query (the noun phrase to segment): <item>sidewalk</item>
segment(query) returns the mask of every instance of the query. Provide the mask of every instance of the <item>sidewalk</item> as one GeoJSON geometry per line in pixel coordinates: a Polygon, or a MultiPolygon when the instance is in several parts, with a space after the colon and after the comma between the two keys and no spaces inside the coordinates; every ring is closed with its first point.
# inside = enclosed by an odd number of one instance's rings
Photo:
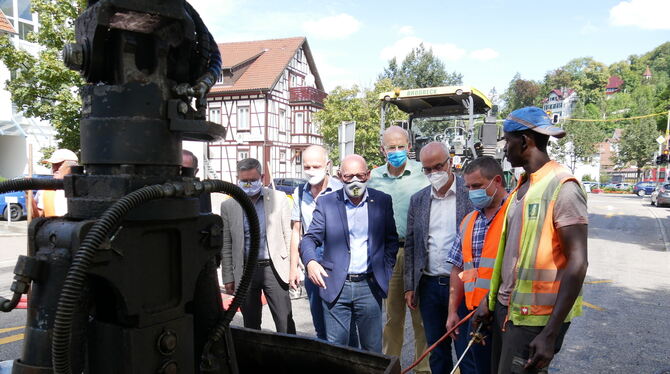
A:
{"type": "MultiPolygon", "coordinates": [[[[25,236],[27,233],[27,229],[28,225],[26,220],[21,221],[9,222],[4,220],[0,220],[0,237],[13,236],[25,236]]],[[[0,257],[2,257],[1,253],[0,257]]]]}

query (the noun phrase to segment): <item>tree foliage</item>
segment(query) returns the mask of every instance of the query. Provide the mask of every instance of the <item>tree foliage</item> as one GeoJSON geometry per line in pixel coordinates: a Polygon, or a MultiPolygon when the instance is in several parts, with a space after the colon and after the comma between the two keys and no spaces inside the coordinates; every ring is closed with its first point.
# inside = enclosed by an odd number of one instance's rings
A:
{"type": "Polygon", "coordinates": [[[505,108],[501,114],[505,116],[514,110],[523,107],[537,105],[539,96],[541,91],[541,87],[540,83],[535,81],[522,79],[520,74],[518,72],[513,78],[504,94],[502,96],[505,101],[505,108]]]}
{"type": "MultiPolygon", "coordinates": [[[[606,137],[606,133],[598,123],[590,122],[580,122],[567,120],[562,126],[568,135],[552,143],[551,150],[556,159],[568,166],[574,174],[577,163],[590,163],[598,152],[598,143],[602,142],[606,137]]],[[[579,118],[598,119],[599,114],[597,108],[593,103],[586,105],[579,105],[576,109],[574,115],[579,118]]]]}
{"type": "Polygon", "coordinates": [[[444,64],[438,57],[434,55],[432,49],[426,49],[422,42],[418,47],[414,48],[410,51],[399,66],[395,57],[389,61],[387,66],[379,77],[379,79],[389,78],[394,86],[402,89],[457,85],[462,84],[463,75],[456,72],[448,73],[444,64]]]}
{"type": "Polygon", "coordinates": [[[61,53],[64,45],[74,41],[74,21],[83,7],[83,1],[69,0],[32,0],[32,11],[38,13],[40,26],[37,32],[28,34],[27,40],[36,43],[41,47],[35,56],[6,36],[0,36],[0,59],[13,74],[14,78],[5,83],[17,108],[28,116],[48,121],[55,127],[60,147],[67,148],[75,151],[79,151],[79,120],[81,104],[78,89],[84,82],[78,73],[68,69],[62,62],[61,53]]]}

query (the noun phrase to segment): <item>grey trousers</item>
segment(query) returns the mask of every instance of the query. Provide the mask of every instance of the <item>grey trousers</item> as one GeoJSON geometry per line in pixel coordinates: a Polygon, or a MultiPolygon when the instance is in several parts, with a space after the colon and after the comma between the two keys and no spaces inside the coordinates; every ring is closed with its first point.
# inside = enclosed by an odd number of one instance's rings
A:
{"type": "Polygon", "coordinates": [[[296,333],[295,324],[292,315],[291,303],[287,284],[284,284],[274,270],[273,265],[258,265],[251,283],[249,291],[241,307],[245,327],[260,330],[262,317],[261,290],[264,293],[271,313],[276,326],[277,332],[292,334],[296,333]]]}
{"type": "MultiPolygon", "coordinates": [[[[548,372],[548,368],[538,369],[522,369],[529,357],[529,345],[532,341],[542,330],[543,326],[515,326],[511,321],[507,321],[505,327],[505,331],[501,331],[507,314],[508,308],[498,302],[495,309],[493,325],[491,326],[492,332],[492,346],[491,373],[496,374],[542,374],[548,372]]],[[[555,354],[559,352],[570,323],[564,323],[556,339],[554,351],[555,354]]]]}

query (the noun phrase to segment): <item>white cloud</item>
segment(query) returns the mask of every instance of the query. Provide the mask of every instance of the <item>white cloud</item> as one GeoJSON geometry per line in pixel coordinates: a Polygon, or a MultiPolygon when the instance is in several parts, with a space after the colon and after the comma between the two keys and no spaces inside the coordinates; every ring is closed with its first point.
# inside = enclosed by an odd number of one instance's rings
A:
{"type": "Polygon", "coordinates": [[[470,51],[469,57],[476,60],[482,61],[486,61],[494,59],[498,57],[499,57],[499,53],[493,49],[491,48],[482,48],[484,49],[475,50],[471,52],[470,51]]]}
{"type": "Polygon", "coordinates": [[[412,49],[418,47],[422,42],[426,49],[431,49],[435,55],[441,59],[448,61],[454,61],[462,59],[466,54],[465,50],[453,44],[447,43],[431,43],[414,36],[407,36],[400,39],[390,46],[383,48],[380,54],[381,58],[387,60],[391,59],[394,57],[401,61],[412,49]]]}
{"type": "Polygon", "coordinates": [[[414,29],[413,27],[409,25],[406,25],[399,28],[398,31],[399,34],[405,36],[413,35],[414,33],[414,29]]]}
{"type": "Polygon", "coordinates": [[[628,1],[622,1],[610,9],[609,19],[611,24],[615,26],[633,26],[649,30],[655,30],[659,29],[666,30],[670,30],[670,23],[668,20],[668,14],[670,14],[670,1],[666,0],[632,0],[628,1]]]}
{"type": "Polygon", "coordinates": [[[353,34],[359,30],[361,26],[361,22],[349,14],[342,13],[337,15],[324,17],[322,18],[310,21],[305,21],[302,26],[304,30],[311,36],[323,39],[342,39],[353,34]]]}

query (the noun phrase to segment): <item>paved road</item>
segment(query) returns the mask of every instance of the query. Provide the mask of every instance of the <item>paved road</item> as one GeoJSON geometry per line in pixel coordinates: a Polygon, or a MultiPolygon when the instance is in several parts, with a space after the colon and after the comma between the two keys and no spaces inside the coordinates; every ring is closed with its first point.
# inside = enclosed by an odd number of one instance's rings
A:
{"type": "MultiPolygon", "coordinates": [[[[651,207],[648,199],[631,196],[589,195],[590,226],[589,231],[589,269],[583,293],[586,307],[583,316],[575,320],[567,334],[563,348],[554,361],[551,373],[643,373],[656,374],[670,368],[670,324],[668,316],[670,307],[670,209],[651,207]]],[[[21,348],[21,326],[25,319],[25,311],[18,310],[8,314],[0,314],[0,361],[19,356],[21,348]]],[[[2,236],[4,222],[0,222],[0,295],[7,295],[13,265],[9,264],[25,247],[25,238],[20,236],[2,236]]],[[[306,299],[295,299],[293,305],[297,328],[300,334],[314,335],[306,299]]],[[[403,353],[403,367],[411,363],[411,328],[406,328],[407,341],[403,353]]],[[[263,328],[273,330],[274,326],[267,307],[264,313],[263,328]]],[[[232,323],[242,324],[239,315],[232,323]]]]}

